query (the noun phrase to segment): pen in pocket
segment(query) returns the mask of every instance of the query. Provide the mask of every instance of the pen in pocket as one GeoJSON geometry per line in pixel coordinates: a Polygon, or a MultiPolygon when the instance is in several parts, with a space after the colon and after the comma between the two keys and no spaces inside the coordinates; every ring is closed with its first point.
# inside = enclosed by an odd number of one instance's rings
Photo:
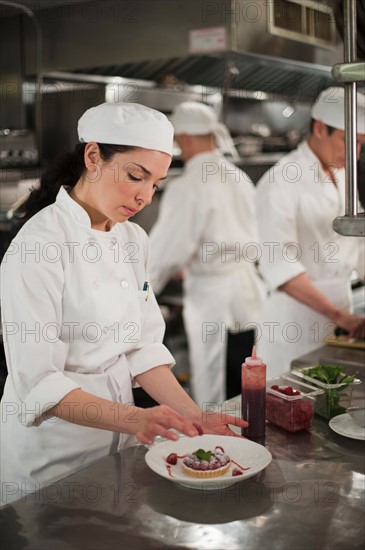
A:
{"type": "Polygon", "coordinates": [[[150,286],[148,281],[145,281],[143,287],[143,291],[147,292],[146,293],[145,300],[146,301],[148,300],[149,290],[150,286]]]}

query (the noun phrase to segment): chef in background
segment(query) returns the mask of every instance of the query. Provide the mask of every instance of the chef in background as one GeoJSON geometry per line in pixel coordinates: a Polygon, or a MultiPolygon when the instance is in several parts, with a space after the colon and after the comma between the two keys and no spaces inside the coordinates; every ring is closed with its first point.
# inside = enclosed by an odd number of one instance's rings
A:
{"type": "MultiPolygon", "coordinates": [[[[260,271],[268,284],[270,293],[264,307],[261,337],[258,344],[260,354],[267,360],[269,375],[275,376],[288,370],[292,360],[323,345],[324,338],[332,333],[336,326],[346,330],[351,337],[365,337],[365,319],[351,313],[351,275],[355,269],[360,277],[364,277],[364,242],[362,238],[341,236],[332,229],[332,221],[338,216],[344,215],[345,201],[345,152],[344,89],[336,87],[330,87],[320,93],[312,108],[309,138],[299,144],[298,148],[286,155],[262,177],[257,186],[257,207],[262,255],[260,261],[260,271]]],[[[357,93],[357,156],[365,140],[365,97],[357,93]]]]}
{"type": "MultiPolygon", "coordinates": [[[[158,218],[150,233],[151,250],[150,278],[155,292],[159,293],[172,277],[183,270],[183,318],[188,341],[192,393],[197,402],[222,402],[225,398],[227,341],[229,330],[239,333],[253,328],[260,317],[263,288],[255,268],[255,259],[257,255],[257,232],[254,187],[249,177],[220,154],[216,147],[215,133],[218,123],[216,114],[210,107],[198,102],[185,102],[178,105],[170,118],[175,130],[175,139],[181,150],[181,156],[185,163],[184,173],[167,185],[162,198],[158,218]]],[[[240,364],[245,356],[243,349],[240,364]]]]}
{"type": "Polygon", "coordinates": [[[174,440],[179,437],[169,427],[192,437],[201,432],[235,435],[228,426],[228,422],[245,427],[247,423],[238,418],[216,413],[204,414],[179,384],[170,369],[175,361],[162,342],[165,327],[162,316],[148,279],[149,244],[147,234],[129,219],[149,204],[161,179],[165,178],[171,161],[174,128],[163,114],[138,104],[106,103],[87,110],[79,120],[78,129],[80,142],[73,151],[60,158],[43,174],[40,187],[34,190],[20,208],[25,222],[8,249],[1,267],[1,297],[5,352],[9,372],[1,404],[1,501],[6,503],[70,474],[103,457],[139,442],[151,444],[156,434],[174,440]],[[131,387],[138,383],[161,405],[147,409],[134,407],[131,387]]]}

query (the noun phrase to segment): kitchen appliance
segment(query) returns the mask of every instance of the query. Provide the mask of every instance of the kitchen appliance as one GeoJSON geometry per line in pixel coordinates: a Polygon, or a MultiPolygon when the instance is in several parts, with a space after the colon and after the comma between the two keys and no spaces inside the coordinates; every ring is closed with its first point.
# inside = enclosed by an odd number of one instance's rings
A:
{"type": "Polygon", "coordinates": [[[5,168],[18,168],[31,166],[35,166],[38,164],[39,158],[36,140],[35,132],[26,129],[20,130],[12,130],[6,129],[4,130],[0,130],[0,169],[5,168]]]}

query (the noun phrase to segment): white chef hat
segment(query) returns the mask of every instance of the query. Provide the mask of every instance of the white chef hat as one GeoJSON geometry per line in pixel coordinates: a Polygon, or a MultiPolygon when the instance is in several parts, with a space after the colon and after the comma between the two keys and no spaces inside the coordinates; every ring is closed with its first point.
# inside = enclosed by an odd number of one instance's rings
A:
{"type": "Polygon", "coordinates": [[[188,101],[179,104],[174,110],[170,119],[173,125],[176,135],[184,133],[192,135],[204,135],[216,132],[218,125],[218,119],[216,114],[213,109],[203,103],[192,101],[188,101]]]}
{"type": "Polygon", "coordinates": [[[137,103],[103,103],[86,111],[78,121],[78,134],[80,142],[95,142],[107,144],[133,146],[165,152],[172,156],[173,144],[173,127],[165,115],[158,111],[137,103]]]}
{"type": "MultiPolygon", "coordinates": [[[[345,126],[344,89],[339,87],[329,87],[321,92],[312,107],[311,115],[313,119],[320,120],[336,129],[344,130],[345,126]]],[[[357,95],[357,132],[362,134],[365,133],[365,96],[358,92],[357,95]]]]}

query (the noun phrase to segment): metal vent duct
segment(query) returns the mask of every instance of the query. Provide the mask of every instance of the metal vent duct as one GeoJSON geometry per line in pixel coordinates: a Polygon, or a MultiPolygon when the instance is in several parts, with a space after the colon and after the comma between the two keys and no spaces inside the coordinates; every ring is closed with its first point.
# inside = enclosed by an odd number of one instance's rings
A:
{"type": "MultiPolygon", "coordinates": [[[[86,72],[90,75],[109,76],[119,76],[129,79],[153,80],[158,84],[163,84],[167,75],[172,75],[176,80],[176,87],[181,89],[185,83],[192,85],[203,85],[214,88],[220,91],[224,88],[224,82],[228,61],[235,71],[230,80],[230,90],[236,90],[236,97],[246,98],[246,92],[253,92],[257,95],[257,99],[261,99],[260,92],[267,94],[268,99],[278,97],[293,101],[300,101],[311,102],[323,88],[333,83],[330,67],[311,65],[299,62],[293,63],[288,60],[273,59],[266,56],[231,54],[216,56],[188,56],[181,58],[163,59],[155,61],[146,61],[138,63],[128,63],[89,68],[86,72]]],[[[85,70],[74,71],[75,75],[80,74],[80,80],[85,70]]]]}
{"type": "Polygon", "coordinates": [[[334,46],[336,43],[336,28],[334,20],[333,11],[330,6],[306,0],[273,0],[269,5],[269,16],[268,20],[270,32],[277,35],[301,41],[305,43],[309,43],[325,46],[334,46]]]}

